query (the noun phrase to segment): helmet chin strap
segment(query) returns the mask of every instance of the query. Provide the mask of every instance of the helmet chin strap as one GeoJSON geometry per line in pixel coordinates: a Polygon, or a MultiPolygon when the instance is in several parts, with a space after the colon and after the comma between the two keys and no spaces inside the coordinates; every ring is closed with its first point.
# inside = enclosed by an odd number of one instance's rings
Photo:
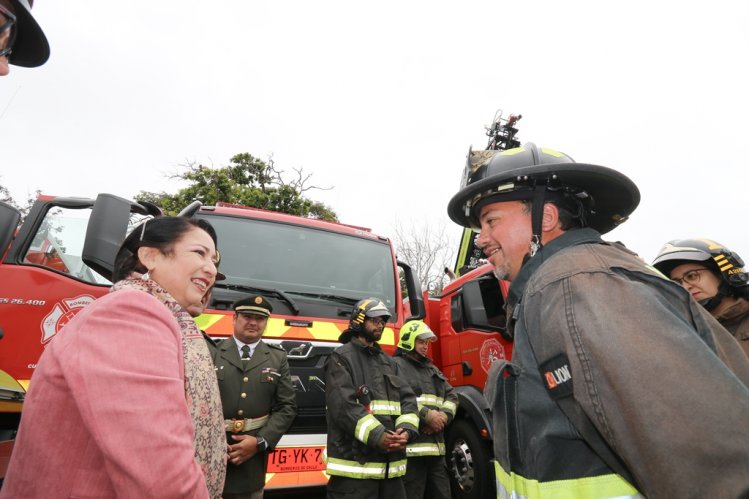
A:
{"type": "Polygon", "coordinates": [[[546,188],[546,184],[536,184],[533,194],[531,211],[532,227],[532,234],[528,258],[534,257],[539,250],[543,247],[541,236],[542,232],[543,215],[543,211],[545,199],[546,188]]]}
{"type": "Polygon", "coordinates": [[[704,300],[700,300],[699,304],[709,311],[713,310],[722,302],[723,298],[730,295],[730,291],[727,284],[724,282],[722,280],[719,286],[718,291],[715,296],[704,300]]]}
{"type": "Polygon", "coordinates": [[[415,348],[408,353],[412,356],[411,357],[420,362],[425,363],[429,361],[428,357],[419,353],[415,348]]]}

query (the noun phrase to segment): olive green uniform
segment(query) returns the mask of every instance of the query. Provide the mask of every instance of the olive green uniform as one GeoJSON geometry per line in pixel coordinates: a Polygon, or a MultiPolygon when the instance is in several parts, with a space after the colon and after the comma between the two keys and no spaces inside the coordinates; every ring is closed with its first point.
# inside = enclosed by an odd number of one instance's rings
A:
{"type": "MultiPolygon", "coordinates": [[[[214,359],[225,419],[235,419],[256,418],[269,415],[269,419],[261,428],[239,433],[226,432],[229,445],[238,443],[230,436],[241,434],[263,437],[268,444],[268,451],[272,450],[291,425],[296,415],[296,399],[290,375],[286,352],[279,346],[269,344],[259,341],[250,360],[242,362],[233,336],[220,342],[216,348],[214,359]]],[[[267,452],[260,452],[240,465],[228,464],[224,494],[247,494],[262,489],[265,484],[265,474],[267,458],[267,452]]]]}

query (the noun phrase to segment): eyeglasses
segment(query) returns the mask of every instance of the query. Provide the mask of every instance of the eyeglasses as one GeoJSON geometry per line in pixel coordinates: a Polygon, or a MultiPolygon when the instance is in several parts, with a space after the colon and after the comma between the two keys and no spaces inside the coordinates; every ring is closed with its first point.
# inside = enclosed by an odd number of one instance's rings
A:
{"type": "Polygon", "coordinates": [[[16,16],[0,4],[0,15],[5,21],[0,26],[0,57],[6,57],[11,54],[13,45],[16,37],[17,29],[13,29],[16,23],[16,16]]]}
{"type": "Polygon", "coordinates": [[[706,271],[709,269],[693,269],[683,274],[681,278],[672,278],[673,281],[683,286],[684,283],[693,285],[698,283],[700,280],[700,274],[702,271],[706,271]]]}
{"type": "Polygon", "coordinates": [[[366,320],[370,321],[376,325],[377,326],[384,325],[386,324],[386,320],[381,318],[367,318],[366,320]]]}

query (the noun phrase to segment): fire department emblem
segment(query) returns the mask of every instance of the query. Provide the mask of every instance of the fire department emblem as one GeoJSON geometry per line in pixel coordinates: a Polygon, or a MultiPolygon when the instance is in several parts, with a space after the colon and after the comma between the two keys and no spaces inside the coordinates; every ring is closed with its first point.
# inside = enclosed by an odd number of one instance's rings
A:
{"type": "Polygon", "coordinates": [[[96,299],[89,295],[82,295],[74,298],[64,299],[56,303],[48,315],[44,317],[41,326],[42,336],[41,343],[45,344],[51,340],[71,319],[87,305],[96,299]]]}
{"type": "Polygon", "coordinates": [[[483,342],[480,352],[480,359],[483,370],[488,373],[488,371],[492,363],[496,360],[505,359],[505,351],[503,345],[496,339],[489,339],[483,342]]]}

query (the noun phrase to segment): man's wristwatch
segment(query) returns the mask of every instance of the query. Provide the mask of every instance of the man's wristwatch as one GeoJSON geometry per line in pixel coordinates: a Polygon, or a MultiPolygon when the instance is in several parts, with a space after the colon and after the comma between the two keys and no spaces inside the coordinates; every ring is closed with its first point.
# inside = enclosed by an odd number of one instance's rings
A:
{"type": "Polygon", "coordinates": [[[264,452],[266,451],[268,447],[268,443],[267,442],[263,437],[259,436],[257,438],[256,436],[257,446],[259,451],[264,452]]]}

